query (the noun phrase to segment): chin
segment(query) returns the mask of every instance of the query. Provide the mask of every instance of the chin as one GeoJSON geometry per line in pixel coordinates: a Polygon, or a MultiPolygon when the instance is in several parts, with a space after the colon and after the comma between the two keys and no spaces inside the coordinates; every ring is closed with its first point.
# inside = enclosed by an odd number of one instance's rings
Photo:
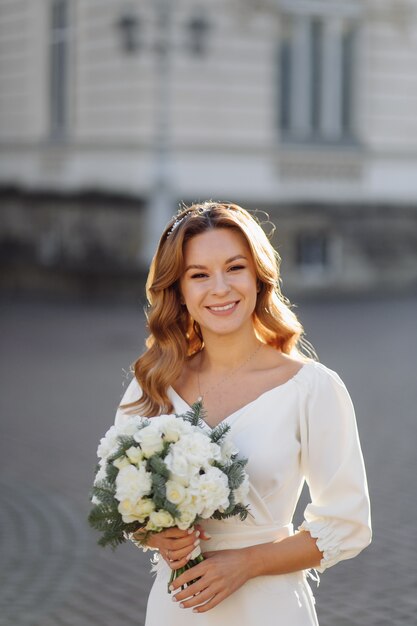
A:
{"type": "Polygon", "coordinates": [[[245,329],[245,323],[241,323],[239,324],[233,324],[221,326],[201,326],[203,332],[206,331],[213,334],[220,335],[228,335],[237,333],[245,329]]]}

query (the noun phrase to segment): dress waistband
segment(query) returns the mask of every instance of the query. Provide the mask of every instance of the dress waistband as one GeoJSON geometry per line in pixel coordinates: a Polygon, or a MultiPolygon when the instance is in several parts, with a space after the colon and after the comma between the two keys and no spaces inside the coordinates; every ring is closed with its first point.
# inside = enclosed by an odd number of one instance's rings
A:
{"type": "Polygon", "coordinates": [[[287,537],[293,535],[293,525],[289,524],[285,526],[265,525],[248,525],[248,524],[214,520],[203,520],[200,524],[209,535],[211,535],[211,539],[202,543],[202,547],[204,551],[225,549],[234,549],[246,547],[253,545],[278,541],[287,537]]]}

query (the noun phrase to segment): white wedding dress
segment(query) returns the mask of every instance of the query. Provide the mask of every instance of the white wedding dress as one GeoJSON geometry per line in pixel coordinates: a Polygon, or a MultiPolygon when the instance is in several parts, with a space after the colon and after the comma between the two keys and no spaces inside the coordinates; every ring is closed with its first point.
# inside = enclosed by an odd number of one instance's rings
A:
{"type": "MultiPolygon", "coordinates": [[[[369,542],[371,537],[369,500],[365,473],[352,403],[345,387],[338,375],[319,363],[308,362],[287,382],[264,393],[224,419],[231,427],[230,434],[240,453],[249,459],[247,470],[250,480],[249,500],[251,513],[243,523],[234,518],[225,521],[205,520],[201,524],[213,538],[203,542],[204,551],[238,548],[278,540],[293,533],[292,518],[304,481],[310,486],[311,502],[305,509],[302,528],[311,532],[324,556],[317,570],[321,572],[340,561],[357,555],[369,542]]],[[[166,589],[171,570],[161,558],[148,602],[145,626],[305,626],[317,625],[314,599],[304,572],[253,578],[214,608],[204,613],[196,614],[175,604],[166,589]]],[[[190,406],[171,388],[170,396],[177,414],[187,411],[190,406]]],[[[139,399],[140,389],[134,378],[124,395],[123,403],[139,399]]],[[[115,421],[123,419],[124,413],[119,408],[115,421]]]]}

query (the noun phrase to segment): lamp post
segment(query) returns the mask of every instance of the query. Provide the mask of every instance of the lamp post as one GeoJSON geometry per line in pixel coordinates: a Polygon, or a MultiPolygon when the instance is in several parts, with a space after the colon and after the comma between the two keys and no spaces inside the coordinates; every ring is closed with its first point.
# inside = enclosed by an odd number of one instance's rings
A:
{"type": "Polygon", "coordinates": [[[149,264],[160,236],[171,215],[175,212],[175,194],[170,166],[171,148],[170,125],[171,71],[171,60],[172,0],[154,0],[157,13],[157,36],[155,48],[155,99],[154,103],[155,121],[155,131],[153,175],[145,216],[145,235],[142,239],[142,248],[139,259],[145,264],[149,264]]]}

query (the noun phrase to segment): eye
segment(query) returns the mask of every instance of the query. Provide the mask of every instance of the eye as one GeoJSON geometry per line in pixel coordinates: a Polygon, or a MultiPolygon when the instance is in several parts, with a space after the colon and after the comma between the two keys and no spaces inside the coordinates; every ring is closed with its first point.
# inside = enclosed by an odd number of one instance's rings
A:
{"type": "Polygon", "coordinates": [[[196,273],[191,275],[191,279],[198,279],[207,277],[207,274],[203,273],[196,273]]]}
{"type": "Polygon", "coordinates": [[[244,265],[234,265],[229,268],[229,271],[235,272],[246,268],[245,267],[244,265]]]}

